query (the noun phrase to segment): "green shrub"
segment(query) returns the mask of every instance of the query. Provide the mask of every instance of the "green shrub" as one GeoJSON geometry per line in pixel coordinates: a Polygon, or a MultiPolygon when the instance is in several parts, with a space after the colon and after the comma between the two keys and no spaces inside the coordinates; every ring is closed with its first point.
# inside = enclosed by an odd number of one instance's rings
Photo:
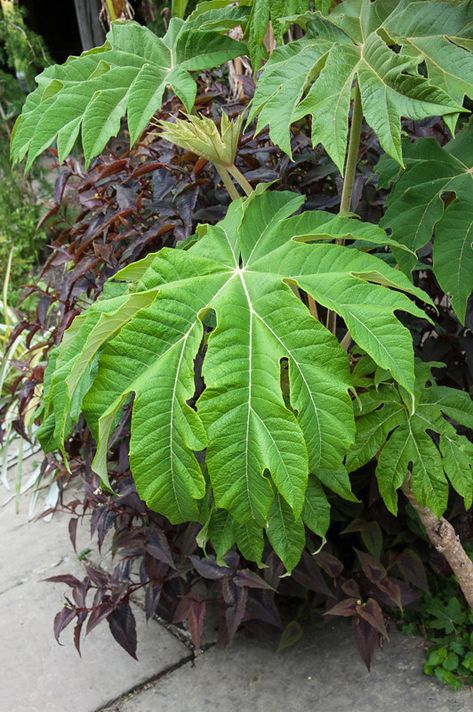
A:
{"type": "MultiPolygon", "coordinates": [[[[199,522],[201,545],[211,544],[220,560],[235,543],[248,558],[260,565],[265,534],[289,572],[298,564],[306,543],[306,527],[324,538],[329,520],[327,490],[354,501],[348,471],[375,460],[380,493],[393,515],[397,510],[397,493],[403,489],[434,542],[437,524],[448,506],[449,481],[470,507],[473,485],[470,443],[457,432],[457,425],[472,425],[472,400],[456,389],[438,394],[424,364],[417,376],[409,317],[433,323],[437,309],[427,294],[413,284],[410,267],[418,265],[417,222],[399,241],[378,226],[359,221],[351,212],[364,120],[390,159],[404,171],[401,118],[418,120],[441,115],[454,132],[466,97],[473,97],[473,85],[463,77],[472,66],[473,7],[469,1],[430,0],[396,3],[384,0],[344,0],[327,16],[316,10],[287,18],[264,11],[265,3],[211,3],[196,9],[185,22],[175,17],[162,39],[133,22],[114,22],[103,46],[41,73],[13,130],[12,157],[29,165],[54,142],[63,161],[78,142],[89,165],[126,121],[132,145],[137,142],[157,112],[163,112],[169,88],[190,113],[197,97],[197,74],[247,54],[247,45],[228,36],[229,29],[241,26],[257,64],[270,54],[257,83],[248,118],[292,159],[292,128],[310,116],[312,147],[322,146],[344,176],[338,215],[304,208],[304,197],[261,182],[254,189],[234,164],[241,122],[221,121],[220,133],[199,117],[163,126],[166,137],[213,164],[234,202],[218,225],[201,225],[181,250],[164,249],[124,268],[106,283],[102,297],[75,319],[47,365],[39,435],[45,451],[64,450],[64,442],[83,414],[98,444],[92,467],[108,488],[108,448],[122,416],[131,409],[130,465],[141,498],[173,523],[199,522]],[[266,48],[264,41],[270,22],[279,26],[279,46],[266,48]],[[303,38],[292,41],[285,30],[294,24],[303,38]]],[[[465,283],[454,294],[444,279],[458,317],[463,319],[470,282],[461,268],[457,277],[465,283]]],[[[453,214],[464,211],[471,224],[470,202],[458,200],[453,214]]],[[[424,190],[408,175],[409,195],[424,190]]],[[[465,181],[471,181],[470,163],[464,164],[465,181]]],[[[445,199],[444,185],[433,209],[445,199]]],[[[463,590],[473,606],[471,585],[463,590]]],[[[453,568],[462,585],[462,567],[453,568]]],[[[435,178],[436,165],[424,168],[435,178]]],[[[464,127],[459,145],[471,129],[464,127]]],[[[463,238],[463,251],[472,249],[463,238]]]]}

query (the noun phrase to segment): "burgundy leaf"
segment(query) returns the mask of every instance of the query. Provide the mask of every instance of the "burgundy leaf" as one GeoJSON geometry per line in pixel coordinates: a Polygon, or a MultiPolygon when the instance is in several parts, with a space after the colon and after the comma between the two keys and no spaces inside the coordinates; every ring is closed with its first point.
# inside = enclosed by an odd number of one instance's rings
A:
{"type": "Polygon", "coordinates": [[[361,598],[361,594],[359,586],[357,582],[353,579],[349,579],[342,584],[341,588],[344,593],[349,596],[357,599],[361,598]]]}
{"type": "Polygon", "coordinates": [[[68,528],[70,540],[72,544],[73,548],[75,552],[77,551],[76,546],[77,529],[78,523],[78,518],[71,518],[69,521],[68,528]]]}
{"type": "Polygon", "coordinates": [[[355,550],[361,565],[363,571],[368,580],[375,584],[376,584],[386,578],[387,572],[383,565],[372,556],[362,551],[355,550]]]}
{"type": "Polygon", "coordinates": [[[328,552],[322,551],[315,556],[315,560],[319,567],[327,573],[330,577],[335,579],[339,577],[343,571],[343,565],[340,560],[328,552]]]}
{"type": "Polygon", "coordinates": [[[361,618],[355,617],[352,623],[355,640],[358,651],[368,670],[370,670],[373,656],[376,649],[379,643],[379,634],[367,621],[361,618]]]}
{"type": "Polygon", "coordinates": [[[274,591],[273,587],[269,585],[266,581],[255,573],[248,569],[242,569],[234,576],[233,580],[236,585],[242,587],[261,589],[270,590],[274,591]]]}
{"type": "Polygon", "coordinates": [[[109,624],[110,630],[117,643],[132,657],[136,659],[137,642],[136,625],[135,617],[128,602],[124,603],[110,613],[107,619],[109,624]]]}
{"type": "Polygon", "coordinates": [[[108,580],[106,574],[95,567],[88,564],[85,567],[88,576],[91,582],[100,588],[106,587],[108,580]]]}
{"type": "Polygon", "coordinates": [[[329,615],[347,617],[351,617],[356,614],[357,600],[353,598],[349,598],[341,601],[331,608],[324,613],[324,615],[329,615]]]}
{"type": "Polygon", "coordinates": [[[167,539],[162,531],[156,531],[151,534],[145,547],[146,551],[157,560],[162,562],[174,569],[176,568],[170,548],[167,539]]]}
{"type": "Polygon", "coordinates": [[[146,587],[145,600],[145,607],[146,619],[148,620],[156,614],[160,599],[162,590],[162,586],[155,583],[151,583],[146,587]]]}
{"type": "Polygon", "coordinates": [[[411,549],[407,549],[396,559],[396,565],[401,573],[408,582],[419,588],[427,593],[430,591],[424,564],[418,555],[411,549]]]}
{"type": "Polygon", "coordinates": [[[75,609],[65,606],[55,615],[53,626],[55,639],[61,645],[59,638],[60,634],[69,623],[76,617],[77,613],[75,609]]]}
{"type": "Polygon", "coordinates": [[[187,617],[187,620],[193,643],[197,653],[201,650],[201,641],[205,619],[206,607],[205,601],[193,600],[190,605],[187,617]]]}
{"type": "Polygon", "coordinates": [[[65,188],[69,179],[72,175],[72,171],[66,167],[61,169],[55,183],[54,190],[54,200],[57,206],[61,203],[64,193],[65,188]]]}
{"type": "Polygon", "coordinates": [[[83,624],[87,616],[87,611],[82,611],[78,613],[78,617],[77,622],[74,628],[74,644],[78,653],[81,657],[81,651],[80,647],[81,639],[80,641],[81,636],[81,632],[83,624]]]}
{"type": "Polygon", "coordinates": [[[86,628],[86,636],[103,620],[110,614],[112,605],[110,600],[106,600],[93,608],[89,615],[86,628]]]}
{"type": "Polygon", "coordinates": [[[295,581],[305,588],[316,593],[329,597],[334,597],[333,593],[329,587],[319,567],[316,562],[316,558],[304,550],[300,563],[293,572],[293,577],[295,581]]]}
{"type": "Polygon", "coordinates": [[[215,563],[215,557],[211,556],[200,559],[192,554],[189,558],[198,574],[206,579],[215,580],[221,579],[230,574],[231,572],[228,568],[219,566],[215,563]]]}
{"type": "Polygon", "coordinates": [[[278,629],[282,629],[282,624],[281,617],[275,602],[275,597],[266,591],[262,595],[249,592],[243,622],[254,620],[266,623],[278,629]]]}
{"type": "Polygon", "coordinates": [[[388,634],[386,628],[382,611],[378,603],[374,599],[370,598],[363,604],[357,605],[356,610],[357,615],[362,618],[380,633],[384,638],[388,638],[388,634]]]}
{"type": "Polygon", "coordinates": [[[81,581],[74,576],[69,574],[60,575],[54,576],[44,579],[45,582],[59,583],[63,583],[71,587],[76,587],[81,585],[81,581]]]}
{"type": "Polygon", "coordinates": [[[237,591],[236,600],[235,604],[227,609],[225,613],[225,617],[229,640],[232,640],[243,620],[245,615],[248,596],[248,588],[238,588],[237,591]]]}
{"type": "Polygon", "coordinates": [[[398,608],[402,609],[402,599],[400,587],[398,583],[391,578],[386,577],[386,578],[381,580],[376,583],[376,586],[384,593],[388,596],[391,602],[395,604],[398,608]]]}

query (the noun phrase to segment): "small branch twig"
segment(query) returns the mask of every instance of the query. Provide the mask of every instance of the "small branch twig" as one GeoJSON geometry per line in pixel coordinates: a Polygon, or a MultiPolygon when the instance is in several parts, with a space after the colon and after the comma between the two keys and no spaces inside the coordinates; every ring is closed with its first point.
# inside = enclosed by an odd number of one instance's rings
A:
{"type": "Polygon", "coordinates": [[[319,320],[319,318],[317,304],[313,297],[309,294],[307,294],[309,310],[313,317],[317,320],[319,320]]]}
{"type": "Polygon", "coordinates": [[[427,507],[420,505],[413,493],[410,483],[410,477],[408,477],[402,487],[402,491],[418,515],[426,531],[427,537],[436,550],[444,556],[455,576],[469,606],[473,609],[473,562],[466,553],[454,528],[443,516],[439,518],[427,507]]]}

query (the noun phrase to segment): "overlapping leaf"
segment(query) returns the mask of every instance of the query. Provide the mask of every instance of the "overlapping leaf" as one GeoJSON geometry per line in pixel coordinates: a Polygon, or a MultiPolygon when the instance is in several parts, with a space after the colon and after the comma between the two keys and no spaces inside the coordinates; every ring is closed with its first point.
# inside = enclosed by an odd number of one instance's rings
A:
{"type": "MultiPolygon", "coordinates": [[[[473,125],[471,121],[452,141],[442,148],[432,139],[421,139],[406,147],[406,169],[401,175],[388,199],[387,211],[382,221],[384,227],[391,228],[394,238],[414,251],[423,247],[435,236],[433,247],[433,263],[434,271],[442,289],[450,295],[455,312],[462,322],[465,318],[467,300],[473,289],[473,125]]],[[[379,165],[381,184],[385,188],[398,171],[384,158],[379,165]]],[[[414,267],[416,260],[413,255],[396,253],[400,264],[408,271],[414,267]]]]}
{"type": "Polygon", "coordinates": [[[464,498],[466,508],[471,507],[473,496],[473,444],[464,436],[459,434],[446,417],[465,427],[473,429],[473,402],[467,393],[452,388],[436,386],[426,387],[422,369],[419,373],[417,393],[418,401],[414,415],[409,413],[396,387],[392,384],[368,391],[359,396],[356,440],[347,457],[347,467],[351,472],[378,456],[376,471],[379,489],[387,507],[393,514],[397,514],[397,492],[410,472],[413,493],[420,504],[428,507],[439,516],[446,510],[448,498],[448,479],[456,491],[464,498]]]}
{"type": "Polygon", "coordinates": [[[321,143],[343,173],[346,152],[349,111],[353,84],[358,83],[365,120],[376,133],[384,150],[402,165],[400,118],[420,119],[433,115],[458,116],[464,94],[471,95],[471,83],[461,74],[473,64],[473,58],[468,40],[472,35],[473,8],[467,0],[454,3],[431,0],[398,3],[387,0],[345,0],[326,18],[320,13],[306,13],[299,18],[292,18],[307,28],[307,38],[277,49],[267,63],[258,83],[249,118],[258,117],[258,130],[269,124],[271,139],[290,155],[290,124],[307,115],[312,116],[312,137],[314,145],[321,143]],[[438,65],[449,47],[449,62],[438,65]],[[442,16],[448,6],[448,21],[444,26],[442,16]],[[424,61],[427,71],[427,77],[418,68],[424,61]],[[418,23],[415,18],[422,15],[424,19],[418,23]],[[397,51],[395,46],[401,45],[402,51],[397,51]]]}
{"type": "Polygon", "coordinates": [[[254,71],[258,70],[262,62],[268,55],[264,42],[265,37],[271,24],[273,31],[278,28],[278,20],[284,16],[302,13],[308,9],[310,5],[310,0],[252,0],[251,12],[246,29],[248,40],[248,48],[254,71]]]}
{"type": "Polygon", "coordinates": [[[110,138],[118,133],[122,118],[127,116],[131,142],[136,141],[162,103],[166,88],[170,86],[189,112],[195,102],[196,84],[190,73],[216,66],[242,53],[245,46],[212,29],[198,29],[174,18],[166,35],[160,39],[148,29],[134,22],[114,22],[104,45],[71,58],[64,64],[50,67],[37,77],[38,88],[27,97],[22,113],[16,123],[12,140],[12,155],[15,160],[21,160],[27,155],[29,166],[39,154],[56,140],[60,161],[68,156],[80,134],[85,157],[88,162],[101,152],[110,138]]]}
{"type": "MultiPolygon", "coordinates": [[[[327,524],[327,502],[321,485],[353,500],[343,459],[354,438],[353,405],[348,393],[351,382],[348,357],[332,334],[313,318],[290,284],[310,294],[323,307],[334,309],[345,321],[355,340],[410,393],[414,385],[411,336],[394,315],[400,309],[422,317],[422,312],[402,291],[425,297],[406,277],[374,256],[324,240],[363,235],[363,223],[350,219],[337,220],[329,213],[307,212],[301,217],[289,217],[301,204],[301,196],[290,193],[256,191],[250,198],[233,202],[225,219],[212,228],[188,250],[164,250],[123,270],[109,286],[113,291],[87,310],[73,325],[59,349],[46,398],[48,421],[46,445],[60,447],[73,420],[82,409],[98,442],[94,468],[106,481],[108,442],[126,404],[132,403],[130,463],[139,493],[149,506],[175,522],[208,519],[201,506],[207,486],[197,453],[204,451],[215,513],[208,522],[209,537],[214,532],[220,550],[233,538],[257,558],[263,527],[288,569],[295,565],[304,541],[303,523],[323,537],[327,524]],[[201,374],[205,387],[194,409],[194,360],[204,337],[206,345],[201,374]],[[314,244],[297,240],[302,224],[304,241],[313,233],[314,244]],[[286,386],[281,376],[282,366],[287,373],[286,386]],[[231,520],[225,519],[222,510],[230,512],[231,520]]],[[[366,226],[367,237],[372,239],[372,226],[366,226]]]]}

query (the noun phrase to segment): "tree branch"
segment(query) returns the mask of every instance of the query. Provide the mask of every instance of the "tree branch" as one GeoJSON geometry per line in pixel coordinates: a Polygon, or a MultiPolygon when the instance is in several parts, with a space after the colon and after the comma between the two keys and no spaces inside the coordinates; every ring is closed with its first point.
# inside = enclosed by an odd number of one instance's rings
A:
{"type": "Polygon", "coordinates": [[[419,504],[411,489],[409,475],[402,487],[402,491],[418,515],[425,529],[428,538],[436,550],[443,555],[455,575],[464,596],[469,606],[473,609],[473,562],[466,553],[454,528],[443,516],[439,518],[428,508],[419,504]]]}

